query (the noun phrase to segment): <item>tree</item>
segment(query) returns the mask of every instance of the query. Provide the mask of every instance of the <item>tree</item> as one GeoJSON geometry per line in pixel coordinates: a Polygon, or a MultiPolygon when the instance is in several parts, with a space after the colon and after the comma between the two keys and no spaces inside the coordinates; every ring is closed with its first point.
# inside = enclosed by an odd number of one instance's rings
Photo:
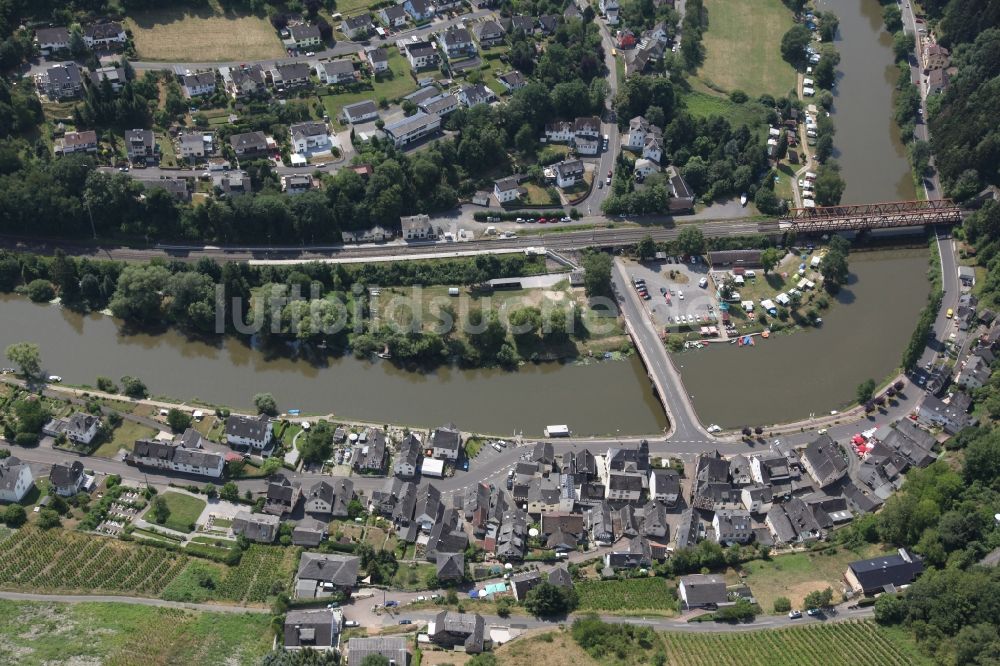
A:
{"type": "Polygon", "coordinates": [[[20,433],[31,433],[36,434],[40,433],[45,424],[50,419],[50,414],[44,403],[36,396],[30,395],[16,401],[13,406],[14,413],[17,418],[17,431],[20,433]]]}
{"type": "Polygon", "coordinates": [[[825,206],[831,206],[839,204],[845,187],[845,183],[840,174],[839,165],[832,161],[829,161],[818,169],[817,177],[815,183],[815,200],[818,205],[825,206]]]}
{"type": "Polygon", "coordinates": [[[61,526],[61,520],[59,515],[55,510],[47,508],[41,510],[38,517],[37,524],[41,529],[49,529],[61,526]]]}
{"type": "Polygon", "coordinates": [[[118,279],[116,290],[108,305],[115,316],[130,322],[142,324],[151,324],[160,317],[162,297],[171,274],[165,267],[156,265],[129,264],[123,270],[118,279]]]}
{"type": "Polygon", "coordinates": [[[762,268],[765,274],[777,266],[783,256],[783,252],[775,248],[766,248],[761,255],[761,262],[762,268]]]}
{"type": "Polygon", "coordinates": [[[253,401],[256,408],[259,414],[265,414],[271,416],[276,416],[278,413],[276,402],[272,394],[268,393],[259,393],[254,396],[253,401]]]}
{"type": "Polygon", "coordinates": [[[390,666],[389,659],[380,654],[369,654],[361,662],[361,666],[390,666]]]}
{"type": "Polygon", "coordinates": [[[156,523],[163,525],[170,516],[170,509],[166,501],[162,495],[157,495],[153,500],[151,509],[156,523]]]}
{"type": "Polygon", "coordinates": [[[897,4],[893,3],[882,6],[882,15],[887,31],[891,33],[896,33],[902,31],[903,26],[902,19],[902,13],[897,4]]]}
{"type": "Polygon", "coordinates": [[[650,235],[646,235],[637,245],[636,250],[640,260],[647,260],[653,258],[656,252],[656,247],[655,243],[650,235]]]}
{"type": "Polygon", "coordinates": [[[174,432],[183,432],[192,425],[192,416],[188,412],[174,408],[171,408],[168,412],[166,419],[168,424],[174,432]]]}
{"type": "Polygon", "coordinates": [[[677,246],[681,253],[690,256],[699,255],[703,253],[705,249],[705,241],[703,233],[699,227],[692,225],[685,225],[677,237],[677,246]]]}
{"type": "Polygon", "coordinates": [[[30,300],[37,303],[42,303],[52,301],[55,297],[55,291],[50,281],[43,279],[36,279],[29,283],[27,287],[27,293],[30,300]]]}
{"type": "Polygon", "coordinates": [[[575,591],[571,588],[562,588],[544,581],[528,592],[525,598],[524,605],[526,610],[533,615],[540,617],[546,617],[565,614],[571,612],[576,607],[576,598],[575,591]]]}
{"type": "Polygon", "coordinates": [[[806,47],[811,43],[812,37],[810,30],[803,25],[797,24],[788,30],[782,38],[780,47],[782,56],[786,61],[796,67],[803,65],[806,60],[806,47]]]}
{"type": "Polygon", "coordinates": [[[760,187],[757,191],[754,197],[754,204],[759,211],[766,215],[777,215],[784,212],[784,202],[776,194],[773,190],[766,187],[760,187]]]}
{"type": "Polygon", "coordinates": [[[829,586],[825,590],[819,591],[814,591],[807,594],[804,601],[804,605],[808,608],[822,608],[830,606],[833,596],[833,591],[829,586]]]}
{"type": "Polygon", "coordinates": [[[611,273],[613,260],[610,255],[600,252],[589,252],[584,255],[581,263],[585,271],[584,280],[585,291],[588,297],[605,296],[611,296],[611,273]]]}
{"type": "Polygon", "coordinates": [[[219,494],[220,499],[231,502],[239,502],[239,488],[235,482],[229,481],[224,484],[219,494]]]}
{"type": "Polygon", "coordinates": [[[824,287],[828,293],[834,294],[838,292],[841,286],[847,283],[849,276],[849,271],[846,257],[843,252],[832,248],[823,259],[820,268],[820,272],[824,280],[824,287]]]}
{"type": "Polygon", "coordinates": [[[24,508],[18,504],[10,504],[4,511],[4,522],[9,527],[15,528],[19,527],[25,523],[27,519],[27,515],[24,508]]]}
{"type": "Polygon", "coordinates": [[[118,393],[118,388],[110,377],[99,376],[96,380],[96,383],[98,390],[106,393],[118,393]]]}
{"type": "Polygon", "coordinates": [[[858,386],[856,390],[856,399],[859,404],[865,404],[871,400],[877,386],[874,379],[867,379],[858,386]]]}
{"type": "Polygon", "coordinates": [[[30,379],[41,374],[41,360],[39,347],[37,344],[28,342],[20,342],[9,345],[6,349],[5,354],[6,358],[20,369],[21,374],[30,379]]]}
{"type": "Polygon", "coordinates": [[[896,61],[904,61],[908,59],[910,54],[915,50],[915,39],[913,35],[903,32],[897,32],[893,37],[893,51],[896,61]]]}
{"type": "MultiPolygon", "coordinates": [[[[329,458],[332,452],[332,439],[333,435],[329,425],[326,421],[320,421],[312,426],[305,436],[305,440],[301,444],[300,450],[304,461],[310,463],[319,463],[329,458]]],[[[300,441],[303,435],[299,435],[300,441]]]]}
{"type": "Polygon", "coordinates": [[[791,609],[791,603],[789,599],[785,597],[779,597],[774,600],[773,606],[775,613],[788,613],[791,609]]]}
{"type": "Polygon", "coordinates": [[[124,393],[129,397],[136,399],[142,399],[148,396],[148,390],[144,383],[140,379],[130,376],[122,376],[120,380],[124,393]]]}

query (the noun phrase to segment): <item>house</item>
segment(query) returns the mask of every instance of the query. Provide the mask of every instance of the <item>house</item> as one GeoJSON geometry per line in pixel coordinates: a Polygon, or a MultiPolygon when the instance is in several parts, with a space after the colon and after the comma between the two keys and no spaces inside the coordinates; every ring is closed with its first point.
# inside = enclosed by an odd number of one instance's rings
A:
{"type": "Polygon", "coordinates": [[[418,71],[430,67],[436,67],[441,58],[431,42],[406,42],[403,49],[413,71],[418,71]]]}
{"type": "Polygon", "coordinates": [[[375,75],[385,72],[389,70],[389,63],[388,54],[385,48],[379,47],[375,48],[369,48],[363,51],[362,61],[367,61],[372,71],[375,75]]]}
{"type": "Polygon", "coordinates": [[[932,428],[941,428],[949,435],[957,434],[960,430],[970,424],[970,418],[968,411],[972,401],[967,394],[962,392],[955,392],[947,403],[929,393],[923,396],[917,406],[917,422],[925,427],[932,428]]]}
{"type": "Polygon", "coordinates": [[[576,118],[573,124],[573,137],[576,139],[584,138],[593,139],[597,139],[601,138],[601,122],[599,118],[591,116],[592,117],[580,117],[576,118]]]}
{"type": "Polygon", "coordinates": [[[422,112],[442,117],[455,111],[459,108],[459,101],[457,95],[446,93],[428,99],[420,103],[418,106],[422,112]]]}
{"type": "Polygon", "coordinates": [[[368,656],[376,655],[384,657],[390,666],[408,666],[409,654],[407,650],[408,639],[401,636],[380,636],[368,638],[350,638],[347,643],[347,666],[361,666],[368,656]]]}
{"type": "Polygon", "coordinates": [[[534,571],[512,575],[510,579],[511,590],[516,600],[523,602],[528,592],[538,586],[543,580],[541,573],[534,571]]]}
{"type": "Polygon", "coordinates": [[[514,201],[527,194],[527,190],[519,185],[521,179],[516,176],[510,176],[494,181],[494,187],[493,194],[501,205],[502,204],[514,201]]]}
{"type": "Polygon", "coordinates": [[[400,217],[401,229],[401,233],[404,240],[420,240],[431,239],[435,237],[434,227],[431,223],[429,215],[424,214],[400,217]]]}
{"type": "Polygon", "coordinates": [[[752,478],[749,459],[743,455],[736,455],[731,458],[729,462],[729,474],[731,481],[734,486],[744,486],[748,485],[752,482],[752,478]]]}
{"type": "Polygon", "coordinates": [[[944,92],[948,87],[950,83],[950,76],[947,69],[936,69],[931,71],[923,77],[924,96],[930,96],[944,92]]]}
{"type": "Polygon", "coordinates": [[[543,15],[538,18],[538,26],[539,32],[543,35],[553,35],[557,29],[560,22],[560,18],[559,15],[551,15],[543,15]]]}
{"type": "Polygon", "coordinates": [[[303,494],[305,513],[314,516],[328,518],[332,515],[335,499],[335,493],[334,486],[330,483],[326,481],[319,481],[306,488],[303,494]]]}
{"type": "Polygon", "coordinates": [[[261,131],[251,131],[253,132],[240,133],[231,135],[229,141],[234,152],[237,156],[252,155],[260,154],[266,152],[268,143],[265,134],[261,131]]]}
{"type": "Polygon", "coordinates": [[[501,561],[521,560],[524,555],[528,537],[526,514],[518,510],[505,511],[500,520],[493,523],[493,528],[489,530],[485,542],[487,546],[492,545],[494,554],[501,561]]]}
{"type": "Polygon", "coordinates": [[[588,531],[590,534],[590,539],[598,545],[611,545],[616,539],[611,508],[606,502],[602,502],[600,505],[589,510],[586,515],[588,531]]]}
{"type": "Polygon", "coordinates": [[[741,490],[741,497],[744,507],[748,512],[756,514],[765,514],[771,510],[773,498],[772,490],[770,485],[750,485],[744,486],[741,490]]]}
{"type": "Polygon", "coordinates": [[[56,139],[54,143],[54,151],[56,155],[62,155],[80,152],[84,152],[93,153],[97,152],[98,141],[96,132],[93,130],[86,130],[81,132],[68,132],[62,137],[56,139]]]}
{"type": "Polygon", "coordinates": [[[127,41],[127,37],[126,32],[122,24],[118,22],[106,22],[86,26],[83,31],[83,38],[88,48],[95,49],[107,49],[125,45],[127,41]]]}
{"type": "MultiPolygon", "coordinates": [[[[222,477],[225,461],[224,456],[197,448],[184,446],[184,435],[177,441],[173,442],[158,440],[137,440],[128,459],[139,465],[213,478],[222,477]]],[[[192,428],[188,431],[198,434],[192,428]]]]}
{"type": "Polygon", "coordinates": [[[372,26],[372,17],[370,13],[366,13],[350,17],[346,17],[341,24],[341,30],[347,37],[353,40],[363,39],[367,37],[372,26]]]}
{"type": "Polygon", "coordinates": [[[232,523],[232,529],[235,534],[245,536],[248,540],[259,543],[273,543],[276,538],[280,524],[280,517],[261,513],[252,513],[242,509],[236,515],[232,523]]]}
{"type": "Polygon", "coordinates": [[[613,569],[647,567],[652,566],[654,560],[663,560],[666,555],[666,548],[658,545],[654,546],[649,540],[641,536],[633,536],[623,543],[619,542],[611,551],[605,554],[605,566],[613,569]]]}
{"type": "Polygon", "coordinates": [[[311,190],[314,182],[312,176],[308,174],[292,174],[288,175],[282,175],[280,180],[281,184],[281,191],[289,195],[294,195],[304,193],[311,190]]]}
{"type": "Polygon", "coordinates": [[[460,432],[454,424],[449,423],[436,429],[431,432],[427,448],[432,457],[453,462],[457,460],[461,451],[461,447],[462,441],[460,432]]]}
{"type": "Polygon", "coordinates": [[[417,142],[439,131],[441,126],[441,117],[435,113],[418,112],[412,116],[397,121],[384,127],[384,131],[394,144],[398,148],[417,142]]]}
{"type": "Polygon", "coordinates": [[[188,181],[184,178],[172,178],[166,177],[155,179],[139,179],[138,181],[144,189],[152,191],[158,189],[166,192],[180,201],[190,201],[191,195],[188,189],[188,181]]]}
{"type": "Polygon", "coordinates": [[[282,516],[293,511],[302,497],[302,491],[298,482],[293,483],[282,474],[276,473],[272,477],[267,486],[265,504],[262,512],[277,516],[282,516]]]}
{"type": "Polygon", "coordinates": [[[426,0],[405,0],[403,6],[407,14],[411,17],[414,22],[418,23],[430,20],[435,15],[435,10],[432,4],[426,0]]]}
{"type": "Polygon", "coordinates": [[[33,476],[29,464],[21,462],[17,457],[10,456],[0,461],[0,501],[9,503],[20,502],[33,486],[33,476]]]}
{"type": "Polygon", "coordinates": [[[348,594],[357,582],[360,558],[338,554],[324,554],[307,552],[302,554],[295,581],[295,597],[301,599],[321,598],[339,591],[348,594]]]}
{"type": "Polygon", "coordinates": [[[661,137],[650,133],[646,138],[642,150],[642,157],[658,164],[661,160],[663,152],[663,141],[661,137]]]}
{"type": "Polygon", "coordinates": [[[68,50],[70,38],[69,30],[65,27],[50,27],[48,28],[38,28],[35,32],[34,43],[39,49],[42,55],[48,55],[54,52],[59,51],[68,50]]]}
{"type": "Polygon", "coordinates": [[[844,575],[844,580],[855,593],[867,595],[883,592],[894,592],[898,587],[907,585],[923,572],[924,568],[922,558],[901,547],[897,553],[851,562],[844,575]]]}
{"type": "Polygon", "coordinates": [[[316,151],[329,150],[331,144],[328,127],[325,122],[310,121],[291,124],[289,128],[293,153],[304,154],[316,151]]]}
{"type": "Polygon", "coordinates": [[[627,49],[635,47],[637,40],[634,33],[630,30],[623,30],[618,32],[617,41],[617,46],[621,49],[627,49]]]}
{"type": "Polygon", "coordinates": [[[195,158],[201,158],[213,152],[214,139],[211,134],[207,134],[200,132],[186,132],[181,134],[177,138],[178,149],[177,153],[179,157],[195,161],[195,158]]]}
{"type": "Polygon", "coordinates": [[[265,90],[265,74],[263,68],[258,64],[253,65],[244,65],[237,67],[223,67],[219,70],[222,77],[225,90],[234,99],[257,94],[265,90]]]}
{"type": "Polygon", "coordinates": [[[357,103],[344,106],[341,114],[344,121],[351,124],[357,124],[379,118],[378,108],[372,100],[365,100],[357,103]]]}
{"type": "Polygon", "coordinates": [[[502,44],[504,40],[505,32],[502,26],[494,20],[487,20],[476,24],[473,28],[473,33],[477,41],[482,49],[487,49],[502,44]]]}
{"type": "Polygon", "coordinates": [[[962,287],[974,287],[976,282],[974,268],[970,266],[958,266],[957,270],[959,279],[962,287]]]}
{"type": "Polygon", "coordinates": [[[333,518],[344,518],[349,516],[349,507],[351,502],[355,499],[354,486],[353,481],[346,477],[339,477],[332,480],[334,491],[334,501],[331,507],[330,513],[333,518]]]}
{"type": "Polygon", "coordinates": [[[36,88],[51,100],[57,100],[77,97],[81,93],[83,85],[80,69],[73,61],[66,63],[58,63],[46,69],[40,74],[35,75],[36,88]]]}
{"type": "Polygon", "coordinates": [[[296,49],[300,50],[320,46],[322,42],[321,32],[318,26],[307,23],[296,23],[288,26],[289,39],[296,49]]]}
{"type": "Polygon", "coordinates": [[[950,55],[950,51],[946,48],[931,40],[926,40],[923,45],[921,62],[924,72],[928,72],[934,70],[940,70],[947,69],[951,66],[950,55]]]}
{"type": "Polygon", "coordinates": [[[634,174],[637,180],[641,180],[654,173],[658,172],[659,168],[657,164],[651,160],[644,157],[641,157],[635,161],[634,168],[634,174]]]}
{"type": "Polygon", "coordinates": [[[669,211],[672,213],[687,212],[693,210],[694,204],[694,194],[682,176],[676,170],[672,170],[670,178],[671,197],[669,201],[669,211]]]}
{"type": "Polygon", "coordinates": [[[527,36],[533,36],[535,29],[535,19],[521,15],[515,15],[502,20],[502,25],[508,33],[522,32],[527,36]]]}
{"type": "Polygon", "coordinates": [[[381,9],[378,13],[379,17],[383,24],[390,28],[398,28],[406,25],[408,19],[406,9],[401,5],[393,5],[381,9]]]}
{"type": "Polygon", "coordinates": [[[780,505],[773,505],[765,518],[765,523],[772,535],[776,544],[790,544],[814,541],[823,536],[823,530],[816,519],[812,510],[804,501],[796,497],[780,505]]]}
{"type": "Polygon", "coordinates": [[[291,62],[293,63],[276,64],[271,67],[267,73],[271,80],[273,85],[279,92],[288,89],[310,85],[310,78],[311,70],[308,64],[303,62],[291,62]]]}
{"type": "Polygon", "coordinates": [[[50,487],[54,488],[57,494],[61,496],[67,497],[75,495],[80,491],[84,484],[86,479],[83,465],[79,460],[64,464],[55,464],[50,468],[49,479],[50,487]]]}
{"type": "Polygon", "coordinates": [[[669,526],[667,520],[666,508],[663,503],[656,501],[649,501],[642,507],[642,535],[648,538],[665,539],[669,539],[669,526]]]}
{"type": "Polygon", "coordinates": [[[451,553],[437,552],[435,557],[436,575],[439,582],[459,582],[463,580],[465,576],[464,552],[451,553]]]}
{"type": "Polygon", "coordinates": [[[339,59],[317,63],[315,71],[321,83],[329,85],[343,83],[352,83],[356,80],[356,76],[353,62],[349,59],[339,59]]]}
{"type": "Polygon", "coordinates": [[[757,484],[766,485],[788,481],[791,475],[788,458],[776,452],[769,452],[750,457],[750,473],[752,481],[757,484]]]}
{"type": "Polygon", "coordinates": [[[181,86],[185,97],[190,98],[214,94],[216,87],[216,77],[215,72],[208,71],[191,74],[186,74],[181,77],[181,86]]]}
{"type": "Polygon", "coordinates": [[[522,88],[526,85],[527,81],[521,72],[517,70],[512,70],[512,71],[499,75],[497,79],[504,88],[509,92],[513,92],[522,88]]]}
{"type": "Polygon", "coordinates": [[[392,519],[396,527],[407,527],[412,518],[416,500],[416,484],[397,478],[386,479],[383,489],[373,491],[371,501],[377,512],[387,518],[392,519]]]}
{"type": "Polygon", "coordinates": [[[99,86],[103,85],[103,81],[107,81],[113,92],[119,92],[128,80],[124,68],[120,67],[109,66],[107,67],[100,67],[92,71],[89,76],[90,81],[92,85],[99,86]]]}
{"type": "Polygon", "coordinates": [[[565,566],[557,566],[549,571],[548,578],[548,583],[557,587],[564,588],[573,588],[573,580],[572,575],[565,566]]]}
{"type": "Polygon", "coordinates": [[[557,163],[554,167],[557,186],[564,189],[571,187],[582,181],[585,171],[584,164],[580,159],[570,160],[557,163]]]}
{"type": "Polygon", "coordinates": [[[377,225],[366,229],[347,231],[342,231],[342,238],[345,243],[352,242],[356,243],[367,242],[382,242],[393,239],[394,235],[393,231],[377,225]]]}
{"type": "Polygon", "coordinates": [[[987,360],[986,355],[992,357],[992,353],[988,350],[981,350],[969,355],[956,378],[956,384],[960,387],[966,390],[970,390],[979,388],[983,386],[989,381],[991,374],[991,363],[987,360]]]}
{"type": "Polygon", "coordinates": [[[297,523],[293,528],[291,537],[293,545],[307,547],[317,547],[328,535],[328,523],[311,518],[305,518],[297,523]]]}
{"type": "Polygon", "coordinates": [[[388,463],[388,456],[385,433],[381,430],[369,427],[367,431],[367,437],[365,443],[355,458],[354,467],[357,472],[368,474],[384,474],[388,463]]]}
{"type": "Polygon", "coordinates": [[[158,150],[153,131],[145,129],[134,129],[126,131],[124,136],[126,151],[130,162],[134,164],[150,164],[155,162],[158,150]]]}
{"type": "Polygon", "coordinates": [[[322,651],[327,651],[336,648],[339,642],[339,637],[343,616],[342,610],[338,608],[323,608],[303,610],[289,610],[285,617],[283,631],[283,642],[285,650],[293,650],[305,648],[322,651]]]}
{"type": "Polygon", "coordinates": [[[721,509],[715,512],[712,523],[716,541],[721,544],[730,544],[735,543],[744,544],[749,542],[753,535],[750,514],[747,510],[737,510],[721,509]]]}
{"type": "Polygon", "coordinates": [[[433,643],[446,648],[462,647],[467,654],[477,654],[482,652],[484,648],[485,623],[483,617],[477,614],[460,613],[452,611],[441,611],[429,622],[427,629],[427,635],[433,643]]]}
{"type": "Polygon", "coordinates": [[[547,548],[553,549],[557,551],[564,551],[575,550],[578,544],[582,542],[586,531],[585,520],[583,514],[566,512],[547,512],[541,514],[541,530],[547,548]]]}
{"type": "Polygon", "coordinates": [[[51,420],[43,426],[43,434],[54,437],[64,434],[69,441],[84,445],[90,445],[101,430],[101,423],[98,416],[82,412],[75,412],[66,418],[56,418],[51,420]]]}
{"type": "Polygon", "coordinates": [[[430,532],[438,522],[445,511],[441,499],[441,494],[437,487],[431,484],[426,484],[418,488],[413,513],[413,522],[420,531],[430,532]]]}
{"type": "Polygon", "coordinates": [[[229,416],[226,420],[225,429],[227,443],[232,447],[243,447],[261,450],[268,448],[271,442],[273,431],[273,425],[268,416],[262,414],[255,417],[234,415],[229,416]]]}
{"type": "Polygon", "coordinates": [[[484,85],[480,84],[465,86],[460,89],[458,95],[458,99],[467,107],[471,107],[480,104],[488,104],[497,100],[494,93],[484,85]]]}
{"type": "Polygon", "coordinates": [[[700,520],[697,513],[691,509],[686,509],[681,515],[675,535],[675,541],[678,548],[684,548],[693,547],[697,543],[699,534],[700,520]]]}
{"type": "Polygon", "coordinates": [[[622,147],[635,151],[641,151],[645,144],[646,137],[650,133],[652,126],[643,116],[636,116],[629,121],[629,129],[622,147]]]}
{"type": "Polygon", "coordinates": [[[570,142],[574,139],[573,123],[566,121],[559,121],[545,125],[545,138],[547,142],[566,143],[570,142]]]}
{"type": "Polygon", "coordinates": [[[617,472],[611,472],[606,483],[606,496],[609,501],[632,502],[636,502],[640,500],[644,486],[644,476],[639,473],[617,472]]]}
{"type": "Polygon", "coordinates": [[[618,10],[620,7],[619,0],[599,0],[599,9],[601,13],[606,15],[609,11],[614,10],[618,10]]]}
{"type": "Polygon", "coordinates": [[[459,57],[476,53],[475,48],[471,35],[467,29],[453,26],[438,34],[437,38],[440,45],[449,58],[459,57]]]}
{"type": "Polygon", "coordinates": [[[802,455],[803,466],[820,488],[826,487],[842,478],[847,470],[847,463],[844,457],[844,452],[827,434],[823,434],[809,444],[805,449],[802,455]]]}
{"type": "Polygon", "coordinates": [[[234,196],[252,192],[252,184],[248,174],[244,171],[240,170],[228,171],[221,174],[216,173],[212,175],[213,187],[217,189],[221,196],[234,196]]]}
{"type": "Polygon", "coordinates": [[[717,607],[728,602],[725,580],[719,575],[694,574],[681,577],[678,587],[678,595],[685,609],[717,607]]]}

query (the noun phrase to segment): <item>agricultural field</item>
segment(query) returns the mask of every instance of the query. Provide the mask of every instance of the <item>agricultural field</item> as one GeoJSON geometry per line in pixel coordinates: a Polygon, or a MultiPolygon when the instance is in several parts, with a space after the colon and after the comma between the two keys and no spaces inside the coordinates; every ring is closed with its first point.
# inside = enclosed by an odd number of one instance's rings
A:
{"type": "Polygon", "coordinates": [[[216,598],[248,603],[263,603],[270,597],[280,592],[290,592],[291,583],[298,557],[298,549],[253,544],[243,555],[239,565],[228,569],[216,587],[216,598]]]}
{"type": "Polygon", "coordinates": [[[120,592],[148,596],[157,596],[188,565],[189,557],[160,549],[127,543],[108,538],[88,536],[59,529],[45,531],[25,526],[0,542],[0,587],[26,589],[37,592],[52,591],[120,592]]]}
{"type": "Polygon", "coordinates": [[[210,613],[110,603],[89,603],[73,604],[0,601],[0,663],[33,666],[61,664],[115,664],[193,664],[216,665],[258,664],[271,647],[272,637],[269,614],[248,614],[210,613]]]}
{"type": "Polygon", "coordinates": [[[779,0],[706,0],[704,5],[708,15],[708,27],[703,36],[705,60],[697,76],[713,87],[729,92],[739,89],[754,98],[762,94],[770,94],[776,97],[787,95],[795,87],[796,77],[794,70],[781,56],[780,45],[782,37],[793,25],[791,11],[779,0]]]}
{"type": "Polygon", "coordinates": [[[245,15],[224,11],[214,1],[200,7],[166,7],[133,12],[124,23],[133,34],[136,51],[140,60],[195,62],[254,60],[283,56],[284,51],[278,35],[266,18],[245,15]]]}
{"type": "Polygon", "coordinates": [[[659,615],[675,615],[678,609],[675,586],[665,579],[657,577],[621,580],[595,581],[587,581],[576,584],[580,611],[609,611],[630,614],[637,612],[654,612],[659,615]]]}
{"type": "MultiPolygon", "coordinates": [[[[188,533],[192,531],[192,527],[206,506],[206,502],[199,498],[176,492],[165,492],[161,496],[166,502],[170,512],[163,526],[176,531],[188,533]]],[[[146,520],[150,520],[153,516],[148,516],[146,520]]]]}
{"type": "Polygon", "coordinates": [[[677,666],[709,665],[714,666],[799,666],[803,664],[822,664],[826,666],[877,666],[906,665],[930,663],[917,653],[915,645],[883,630],[872,622],[860,621],[831,624],[811,624],[788,629],[725,633],[693,633],[671,632],[661,634],[668,663],[677,666]]]}

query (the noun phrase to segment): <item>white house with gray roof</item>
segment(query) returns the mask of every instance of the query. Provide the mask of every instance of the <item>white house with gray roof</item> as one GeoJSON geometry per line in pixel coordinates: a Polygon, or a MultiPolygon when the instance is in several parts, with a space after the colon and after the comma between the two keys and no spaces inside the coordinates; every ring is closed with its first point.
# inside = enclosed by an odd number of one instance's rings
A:
{"type": "Polygon", "coordinates": [[[379,118],[378,108],[374,102],[370,100],[365,100],[357,103],[347,105],[343,107],[341,115],[344,121],[350,124],[358,124],[379,118]]]}
{"type": "Polygon", "coordinates": [[[33,476],[29,465],[16,457],[10,456],[0,461],[0,501],[9,503],[20,502],[33,486],[33,476]]]}
{"type": "Polygon", "coordinates": [[[90,445],[101,429],[101,422],[97,416],[81,412],[75,412],[67,418],[56,418],[49,421],[43,428],[43,433],[55,438],[64,433],[67,439],[77,444],[90,445]]]}
{"type": "MultiPolygon", "coordinates": [[[[177,441],[145,440],[136,440],[130,459],[140,465],[212,478],[220,478],[223,472],[225,460],[223,455],[205,450],[198,447],[190,447],[182,445],[185,440],[183,437],[177,441]]],[[[197,434],[192,428],[188,430],[197,434]]]]}
{"type": "Polygon", "coordinates": [[[315,69],[317,76],[321,83],[326,84],[334,84],[354,82],[356,78],[353,62],[349,59],[336,59],[338,60],[325,61],[316,63],[315,69]]]}

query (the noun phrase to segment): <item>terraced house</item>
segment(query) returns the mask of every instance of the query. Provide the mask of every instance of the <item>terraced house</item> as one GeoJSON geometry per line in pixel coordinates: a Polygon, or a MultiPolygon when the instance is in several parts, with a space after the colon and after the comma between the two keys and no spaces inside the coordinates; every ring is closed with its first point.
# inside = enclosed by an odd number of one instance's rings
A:
{"type": "Polygon", "coordinates": [[[224,456],[197,448],[185,446],[182,441],[169,442],[150,440],[137,440],[129,460],[139,465],[213,478],[221,478],[224,466],[224,456]]]}

